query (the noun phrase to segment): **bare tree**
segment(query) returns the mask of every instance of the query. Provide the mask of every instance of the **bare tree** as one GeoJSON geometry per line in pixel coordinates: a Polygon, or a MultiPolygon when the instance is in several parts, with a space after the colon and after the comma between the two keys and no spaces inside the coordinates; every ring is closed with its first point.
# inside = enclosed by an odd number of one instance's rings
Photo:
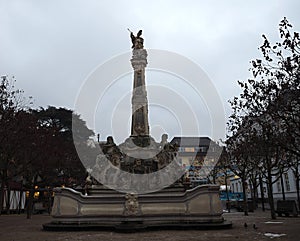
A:
{"type": "MultiPolygon", "coordinates": [[[[300,105],[299,82],[300,70],[299,66],[300,60],[300,42],[299,33],[295,32],[291,33],[291,25],[285,17],[279,24],[280,41],[272,45],[264,34],[263,37],[264,41],[260,49],[263,55],[263,59],[251,60],[252,65],[251,69],[254,78],[247,81],[237,81],[243,90],[239,97],[235,97],[230,101],[233,111],[228,123],[230,133],[229,137],[230,148],[236,148],[241,151],[241,145],[240,141],[251,137],[242,152],[246,153],[248,159],[254,160],[253,164],[258,166],[267,183],[269,200],[271,209],[271,217],[276,218],[274,205],[272,184],[280,177],[280,173],[288,166],[294,165],[284,157],[288,152],[299,157],[300,105]]],[[[234,153],[237,151],[230,149],[234,153]]]]}

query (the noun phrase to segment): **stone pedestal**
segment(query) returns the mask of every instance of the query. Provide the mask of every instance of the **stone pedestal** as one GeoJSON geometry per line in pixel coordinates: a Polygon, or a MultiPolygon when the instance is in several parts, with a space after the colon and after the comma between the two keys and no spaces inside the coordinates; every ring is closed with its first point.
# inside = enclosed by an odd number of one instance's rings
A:
{"type": "Polygon", "coordinates": [[[66,188],[56,188],[54,202],[51,214],[53,218],[53,222],[43,225],[46,230],[68,229],[89,228],[110,228],[121,231],[135,231],[139,229],[151,228],[155,227],[159,228],[178,227],[194,228],[209,227],[231,227],[231,223],[225,222],[222,216],[222,209],[221,202],[219,198],[219,186],[213,185],[202,185],[190,190],[185,190],[182,188],[169,188],[150,194],[145,194],[141,195],[120,193],[112,190],[102,189],[94,189],[93,193],[87,196],[72,189],[66,188]]]}

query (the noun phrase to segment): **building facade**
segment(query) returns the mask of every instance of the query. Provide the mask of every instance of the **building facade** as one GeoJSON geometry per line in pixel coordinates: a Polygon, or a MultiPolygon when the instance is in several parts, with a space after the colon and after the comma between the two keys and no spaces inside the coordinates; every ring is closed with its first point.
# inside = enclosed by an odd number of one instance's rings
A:
{"type": "MultiPolygon", "coordinates": [[[[287,169],[286,171],[282,173],[281,177],[274,177],[273,180],[274,180],[273,187],[273,196],[275,203],[279,200],[284,200],[282,199],[291,200],[297,200],[297,190],[296,186],[297,184],[297,180],[292,170],[291,169],[287,169]]],[[[237,176],[232,176],[230,179],[230,191],[233,192],[241,192],[243,191],[241,178],[237,176]]],[[[256,189],[257,191],[257,196],[259,200],[263,199],[261,198],[268,199],[267,185],[265,184],[263,178],[261,183],[258,179],[257,181],[258,185],[256,189]]],[[[253,192],[254,188],[252,186],[250,181],[248,179],[247,184],[247,188],[246,192],[247,194],[247,198],[253,198],[254,194],[253,192]]]]}
{"type": "Polygon", "coordinates": [[[174,137],[170,143],[179,146],[178,151],[178,157],[184,167],[185,167],[186,171],[185,179],[189,182],[191,182],[193,186],[200,184],[210,183],[208,178],[211,172],[218,161],[220,155],[222,151],[222,147],[217,143],[208,137],[174,137]]]}

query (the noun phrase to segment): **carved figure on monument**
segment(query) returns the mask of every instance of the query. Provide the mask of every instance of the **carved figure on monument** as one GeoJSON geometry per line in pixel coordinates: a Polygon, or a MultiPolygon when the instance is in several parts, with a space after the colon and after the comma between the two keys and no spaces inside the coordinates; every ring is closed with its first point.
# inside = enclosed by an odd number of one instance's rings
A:
{"type": "Polygon", "coordinates": [[[167,138],[168,140],[168,135],[166,134],[164,134],[161,136],[160,149],[164,149],[164,146],[168,143],[167,138]]]}
{"type": "Polygon", "coordinates": [[[145,130],[145,126],[143,124],[139,123],[138,122],[134,128],[137,134],[142,135],[144,134],[145,130]]]}
{"type": "Polygon", "coordinates": [[[167,134],[163,134],[161,138],[161,141],[159,145],[160,152],[157,155],[158,165],[158,169],[161,169],[165,167],[171,163],[176,157],[178,149],[177,144],[173,145],[167,141],[168,137],[168,135],[167,134]]]}
{"type": "Polygon", "coordinates": [[[161,138],[160,146],[160,150],[161,149],[176,155],[177,151],[178,151],[178,147],[176,143],[172,145],[172,144],[168,142],[168,136],[167,134],[163,134],[161,138]]]}
{"type": "Polygon", "coordinates": [[[145,171],[145,166],[143,164],[142,160],[138,159],[137,160],[136,158],[135,163],[133,167],[133,172],[136,174],[144,174],[146,170],[145,171]]]}
{"type": "Polygon", "coordinates": [[[134,215],[138,214],[138,212],[139,204],[137,199],[137,195],[131,193],[127,193],[125,196],[126,200],[125,205],[125,215],[134,215]]]}
{"type": "Polygon", "coordinates": [[[102,150],[105,155],[107,158],[107,159],[111,161],[114,166],[117,166],[120,164],[116,165],[117,163],[117,159],[121,160],[122,154],[118,146],[115,144],[112,136],[108,136],[107,138],[107,142],[102,146],[102,150]]]}
{"type": "Polygon", "coordinates": [[[128,28],[128,31],[130,31],[130,35],[132,43],[132,48],[135,49],[143,49],[143,44],[144,40],[141,36],[142,34],[142,30],[139,30],[139,31],[136,36],[134,35],[132,31],[131,32],[128,28]]]}
{"type": "Polygon", "coordinates": [[[116,145],[114,142],[113,138],[112,136],[108,136],[107,138],[107,142],[103,145],[102,150],[104,154],[111,154],[115,151],[116,145]]]}
{"type": "Polygon", "coordinates": [[[116,153],[112,155],[111,160],[110,160],[112,164],[116,167],[120,168],[120,155],[116,153]]]}

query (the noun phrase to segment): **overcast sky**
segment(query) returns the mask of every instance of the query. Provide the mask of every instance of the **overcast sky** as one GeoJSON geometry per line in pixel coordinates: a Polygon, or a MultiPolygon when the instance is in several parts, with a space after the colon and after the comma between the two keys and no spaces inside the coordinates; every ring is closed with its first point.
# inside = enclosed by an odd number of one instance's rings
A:
{"type": "MultiPolygon", "coordinates": [[[[263,1],[259,0],[245,1],[238,0],[186,1],[173,0],[165,1],[120,1],[76,0],[0,0],[0,75],[16,76],[17,87],[23,89],[26,95],[33,95],[35,107],[51,105],[73,109],[82,86],[95,69],[112,58],[132,50],[127,27],[135,33],[142,28],[146,49],[156,49],[172,51],[191,60],[205,72],[213,84],[222,102],[225,114],[223,126],[230,112],[227,100],[240,93],[236,80],[245,80],[251,76],[248,70],[250,66],[249,61],[260,56],[258,48],[262,42],[261,34],[265,34],[275,42],[278,38],[278,23],[285,15],[298,32],[300,28],[300,0],[273,0],[263,1]]],[[[149,91],[148,96],[150,104],[149,111],[152,134],[157,140],[163,132],[168,132],[170,137],[177,135],[205,135],[224,139],[224,135],[213,133],[211,124],[216,117],[211,113],[204,97],[200,96],[201,101],[197,102],[192,89],[186,86],[184,81],[172,74],[150,71],[146,74],[147,84],[155,86],[163,85],[167,91],[162,93],[168,98],[182,98],[192,110],[194,116],[190,122],[197,121],[200,127],[199,133],[182,130],[180,122],[181,108],[186,109],[183,105],[174,110],[169,110],[149,91]],[[173,94],[168,92],[168,86],[172,86],[173,94]]],[[[123,77],[112,81],[113,85],[106,91],[106,95],[99,101],[95,117],[95,123],[87,123],[97,133],[101,133],[101,139],[105,139],[107,135],[114,134],[118,143],[130,134],[130,91],[132,84],[132,75],[125,72],[123,77]],[[121,93],[123,99],[118,99],[121,93]],[[109,114],[108,109],[113,110],[109,114]]],[[[152,93],[158,93],[155,89],[152,93]]]]}

